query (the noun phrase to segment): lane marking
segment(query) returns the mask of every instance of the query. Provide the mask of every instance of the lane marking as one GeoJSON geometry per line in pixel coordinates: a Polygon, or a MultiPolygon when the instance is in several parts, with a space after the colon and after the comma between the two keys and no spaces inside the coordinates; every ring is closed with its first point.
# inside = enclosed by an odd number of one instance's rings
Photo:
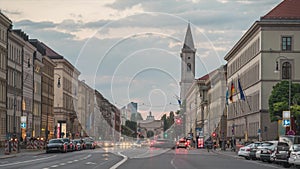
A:
{"type": "Polygon", "coordinates": [[[58,155],[55,155],[51,156],[43,158],[31,160],[18,162],[5,164],[1,165],[0,166],[1,167],[14,165],[26,163],[37,161],[39,161],[49,159],[57,156],[58,155]]]}
{"type": "Polygon", "coordinates": [[[54,165],[50,167],[55,168],[59,166],[57,165],[54,165]]]}
{"type": "Polygon", "coordinates": [[[66,163],[62,163],[59,165],[63,166],[67,164],[66,163]]]}
{"type": "Polygon", "coordinates": [[[174,163],[175,156],[171,161],[171,165],[176,169],[177,169],[177,168],[174,163]]]}
{"type": "Polygon", "coordinates": [[[119,152],[118,153],[119,155],[123,157],[123,159],[111,167],[109,168],[111,169],[115,169],[127,161],[128,157],[124,155],[119,152]]]}

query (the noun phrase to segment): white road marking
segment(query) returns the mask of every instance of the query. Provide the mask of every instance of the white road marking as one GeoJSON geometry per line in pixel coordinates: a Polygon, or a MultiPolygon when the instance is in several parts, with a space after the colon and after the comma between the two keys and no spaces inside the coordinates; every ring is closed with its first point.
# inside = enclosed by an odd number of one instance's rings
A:
{"type": "Polygon", "coordinates": [[[54,165],[50,167],[55,168],[59,166],[57,165],[54,165]]]}
{"type": "Polygon", "coordinates": [[[62,163],[60,164],[61,166],[66,165],[66,163],[62,163]]]}
{"type": "Polygon", "coordinates": [[[174,163],[174,160],[175,156],[171,161],[171,165],[176,169],[177,169],[177,168],[174,163]]]}
{"type": "Polygon", "coordinates": [[[32,162],[37,161],[45,160],[51,158],[55,157],[58,155],[54,155],[52,156],[51,156],[43,158],[31,160],[18,162],[5,164],[1,165],[0,166],[1,167],[15,165],[19,164],[32,162]]]}
{"type": "Polygon", "coordinates": [[[123,160],[120,161],[110,168],[111,169],[115,169],[121,165],[125,162],[127,161],[128,157],[124,155],[119,152],[117,153],[123,157],[123,160]]]}
{"type": "Polygon", "coordinates": [[[74,162],[72,161],[68,161],[69,162],[66,162],[70,164],[74,162]]]}
{"type": "Polygon", "coordinates": [[[88,162],[84,164],[91,165],[97,164],[92,162],[88,162]]]}

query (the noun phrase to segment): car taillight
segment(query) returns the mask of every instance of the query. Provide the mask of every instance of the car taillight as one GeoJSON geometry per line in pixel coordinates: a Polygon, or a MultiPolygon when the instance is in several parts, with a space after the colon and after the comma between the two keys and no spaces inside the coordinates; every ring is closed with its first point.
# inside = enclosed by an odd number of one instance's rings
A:
{"type": "Polygon", "coordinates": [[[188,144],[188,142],[185,142],[186,147],[188,144]]]}

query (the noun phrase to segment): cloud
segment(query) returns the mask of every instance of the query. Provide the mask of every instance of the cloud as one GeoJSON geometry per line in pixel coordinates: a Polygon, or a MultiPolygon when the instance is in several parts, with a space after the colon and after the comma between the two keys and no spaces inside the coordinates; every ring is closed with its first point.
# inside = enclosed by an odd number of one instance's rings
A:
{"type": "Polygon", "coordinates": [[[9,15],[22,15],[23,13],[17,10],[10,10],[12,11],[9,10],[1,9],[3,12],[9,15]]]}

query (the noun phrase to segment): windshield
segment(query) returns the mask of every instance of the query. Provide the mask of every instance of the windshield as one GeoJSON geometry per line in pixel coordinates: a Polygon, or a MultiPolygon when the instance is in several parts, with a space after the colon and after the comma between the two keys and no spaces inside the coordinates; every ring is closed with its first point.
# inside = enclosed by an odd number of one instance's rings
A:
{"type": "Polygon", "coordinates": [[[62,143],[62,141],[60,140],[56,139],[54,140],[50,140],[49,143],[62,143]]]}
{"type": "Polygon", "coordinates": [[[56,168],[113,169],[251,169],[286,167],[297,165],[297,159],[288,159],[274,156],[282,150],[287,155],[292,150],[291,146],[300,142],[300,0],[0,0],[0,169],[52,169],[56,168]],[[289,144],[278,148],[278,141],[289,144]]]}

